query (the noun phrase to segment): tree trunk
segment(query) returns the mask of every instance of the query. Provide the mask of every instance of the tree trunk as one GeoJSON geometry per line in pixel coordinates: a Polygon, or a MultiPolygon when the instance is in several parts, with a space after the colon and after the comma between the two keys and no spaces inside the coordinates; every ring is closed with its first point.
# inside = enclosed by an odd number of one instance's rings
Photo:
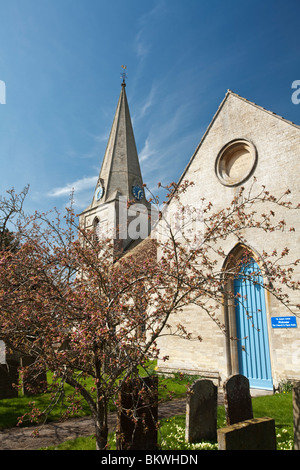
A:
{"type": "Polygon", "coordinates": [[[108,429],[107,425],[102,423],[97,419],[96,421],[95,419],[96,440],[96,450],[102,450],[106,449],[107,445],[108,437],[108,429]]]}
{"type": "Polygon", "coordinates": [[[99,389],[97,390],[98,402],[96,406],[96,413],[94,417],[96,432],[96,450],[103,450],[107,448],[108,438],[108,414],[107,403],[106,399],[103,395],[99,389]]]}
{"type": "Polygon", "coordinates": [[[107,416],[107,408],[106,401],[103,395],[101,395],[101,390],[97,389],[98,405],[93,399],[89,393],[80,383],[75,380],[70,376],[66,377],[66,382],[73,387],[78,389],[89,405],[92,413],[92,417],[94,421],[95,426],[96,446],[96,450],[104,450],[107,446],[108,433],[107,416]]]}

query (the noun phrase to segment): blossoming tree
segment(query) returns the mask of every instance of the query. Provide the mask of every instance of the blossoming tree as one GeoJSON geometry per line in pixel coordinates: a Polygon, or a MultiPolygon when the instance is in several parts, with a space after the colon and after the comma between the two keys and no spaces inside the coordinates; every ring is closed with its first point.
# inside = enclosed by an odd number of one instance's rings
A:
{"type": "MultiPolygon", "coordinates": [[[[264,188],[255,195],[240,193],[225,210],[214,213],[209,203],[203,210],[203,232],[191,251],[180,231],[180,238],[163,213],[160,218],[164,223],[164,237],[159,241],[149,237],[134,250],[112,263],[111,240],[96,238],[94,233],[84,231],[77,224],[72,209],[68,209],[63,219],[56,211],[27,217],[22,212],[23,192],[19,195],[9,193],[9,199],[1,199],[0,211],[9,214],[5,224],[15,215],[13,236],[18,243],[17,250],[2,246],[0,257],[0,299],[1,303],[0,338],[13,350],[33,358],[33,362],[22,373],[38,374],[46,370],[53,373],[54,403],[67,384],[74,388],[74,398],[69,407],[77,408],[79,395],[89,405],[95,425],[97,449],[103,449],[107,446],[108,426],[108,406],[111,399],[116,401],[121,385],[128,379],[146,372],[149,361],[159,357],[157,339],[163,334],[174,334],[193,340],[183,324],[177,324],[175,331],[168,328],[169,319],[189,303],[196,303],[210,315],[227,334],[220,318],[214,317],[207,305],[207,298],[221,304],[224,300],[224,274],[215,268],[215,256],[225,257],[219,245],[227,236],[242,237],[243,230],[254,228],[265,232],[281,229],[284,221],[272,222],[273,212],[259,215],[255,210],[255,205],[264,201],[275,206],[284,202],[269,195],[264,188]],[[13,211],[7,212],[9,205],[13,211]],[[90,387],[90,377],[94,383],[90,387]]],[[[273,252],[263,255],[273,282],[272,293],[282,302],[288,305],[288,299],[276,286],[277,279],[296,290],[300,285],[292,280],[292,274],[295,263],[284,269],[273,252]]],[[[170,198],[177,198],[180,210],[180,193],[188,188],[188,183],[180,190],[171,184],[170,198]]],[[[231,266],[230,276],[236,275],[231,266]]],[[[190,219],[199,214],[191,212],[190,219]]],[[[292,209],[286,203],[286,210],[292,209]]],[[[34,410],[39,415],[44,413],[34,410]]]]}

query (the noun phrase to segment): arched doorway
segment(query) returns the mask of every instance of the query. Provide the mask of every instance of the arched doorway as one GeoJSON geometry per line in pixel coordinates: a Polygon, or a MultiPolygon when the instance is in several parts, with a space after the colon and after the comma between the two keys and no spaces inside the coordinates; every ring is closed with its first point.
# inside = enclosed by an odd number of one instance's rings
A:
{"type": "Polygon", "coordinates": [[[251,388],[259,388],[269,390],[273,390],[273,385],[266,308],[264,282],[259,265],[252,254],[244,247],[238,246],[231,255],[231,265],[238,266],[238,270],[231,270],[234,274],[231,278],[227,280],[226,286],[228,299],[225,311],[228,328],[231,338],[236,338],[228,343],[229,365],[229,373],[239,373],[247,377],[249,380],[251,388]],[[241,253],[247,253],[245,257],[241,253]]]}
{"type": "Polygon", "coordinates": [[[251,388],[273,389],[267,322],[266,312],[265,295],[263,281],[258,265],[253,258],[241,266],[239,276],[234,279],[235,310],[236,316],[237,345],[239,368],[239,373],[248,377],[251,388]]]}

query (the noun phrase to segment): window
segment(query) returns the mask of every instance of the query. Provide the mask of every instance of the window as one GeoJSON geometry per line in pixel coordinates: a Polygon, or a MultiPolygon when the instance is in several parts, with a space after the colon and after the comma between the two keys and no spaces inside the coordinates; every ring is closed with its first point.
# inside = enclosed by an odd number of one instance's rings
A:
{"type": "Polygon", "coordinates": [[[244,182],[253,172],[255,168],[257,160],[257,153],[253,144],[246,140],[234,140],[224,146],[217,157],[216,164],[216,174],[221,183],[226,186],[236,186],[244,182]]]}
{"type": "Polygon", "coordinates": [[[95,218],[93,222],[94,239],[96,241],[100,239],[100,222],[98,218],[99,217],[95,217],[95,218]]]}

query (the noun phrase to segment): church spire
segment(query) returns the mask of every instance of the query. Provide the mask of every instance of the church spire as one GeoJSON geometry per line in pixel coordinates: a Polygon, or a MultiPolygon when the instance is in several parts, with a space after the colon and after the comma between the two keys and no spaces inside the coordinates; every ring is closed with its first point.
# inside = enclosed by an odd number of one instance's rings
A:
{"type": "Polygon", "coordinates": [[[123,79],[121,86],[121,90],[113,122],[97,184],[93,200],[92,205],[96,205],[109,202],[116,199],[120,195],[130,200],[135,197],[138,200],[144,197],[142,177],[132,125],[128,103],[125,88],[126,86],[125,77],[126,79],[125,66],[121,66],[125,71],[120,75],[123,79]],[[140,192],[132,192],[134,187],[140,188],[140,192]]]}
{"type": "Polygon", "coordinates": [[[126,78],[125,67],[122,66],[123,70],[122,76],[121,90],[111,129],[98,179],[91,203],[80,215],[80,223],[83,228],[93,230],[97,233],[97,237],[112,238],[114,242],[114,257],[118,257],[132,246],[138,243],[150,233],[150,222],[149,215],[152,207],[145,197],[142,177],[126,93],[126,78]],[[128,201],[134,201],[140,203],[128,205],[128,201]]]}

